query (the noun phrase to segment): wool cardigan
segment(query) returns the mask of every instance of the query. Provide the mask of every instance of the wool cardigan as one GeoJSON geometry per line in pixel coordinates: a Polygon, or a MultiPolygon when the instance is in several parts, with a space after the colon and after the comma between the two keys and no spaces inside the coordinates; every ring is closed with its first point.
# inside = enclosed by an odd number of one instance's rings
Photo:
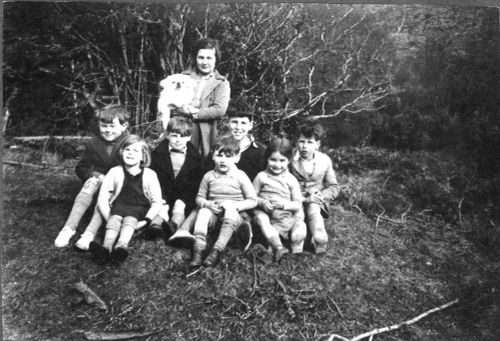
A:
{"type": "MultiPolygon", "coordinates": [[[[230,85],[227,79],[214,70],[213,76],[208,79],[201,93],[199,112],[193,115],[193,120],[195,124],[192,135],[191,141],[200,153],[204,156],[208,155],[217,135],[217,122],[222,119],[226,112],[230,98],[230,85]]],[[[181,73],[187,75],[194,79],[196,78],[196,71],[191,70],[187,70],[181,73]]]]}
{"type": "MultiPolygon", "coordinates": [[[[97,202],[98,208],[102,215],[107,219],[109,218],[111,207],[115,199],[117,198],[121,191],[125,180],[125,169],[121,166],[115,166],[106,175],[101,186],[97,202]]],[[[151,204],[150,208],[146,214],[146,218],[152,219],[157,215],[158,215],[162,206],[162,199],[161,188],[156,173],[152,170],[148,168],[144,168],[142,177],[144,194],[151,204]]]]}

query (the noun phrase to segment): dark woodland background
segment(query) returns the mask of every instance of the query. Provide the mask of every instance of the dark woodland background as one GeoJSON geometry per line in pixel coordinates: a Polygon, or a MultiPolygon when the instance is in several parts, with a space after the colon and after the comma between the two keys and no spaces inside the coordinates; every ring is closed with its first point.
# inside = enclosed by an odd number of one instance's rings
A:
{"type": "MultiPolygon", "coordinates": [[[[159,135],[156,108],[160,80],[170,74],[182,71],[190,64],[190,48],[198,38],[208,36],[219,40],[222,54],[216,68],[230,80],[232,91],[230,110],[252,111],[257,116],[255,134],[264,142],[273,134],[283,131],[293,136],[295,126],[306,119],[314,119],[326,127],[326,135],[323,144],[329,148],[352,147],[373,147],[395,152],[429,151],[458,161],[468,169],[458,174],[448,174],[451,185],[472,209],[488,207],[488,215],[498,218],[500,175],[499,8],[307,4],[145,4],[73,2],[69,3],[14,2],[4,4],[4,61],[3,88],[4,108],[9,114],[4,137],[28,135],[89,135],[96,109],[110,103],[121,103],[131,110],[133,131],[153,139],[159,135]]],[[[342,168],[345,160],[337,160],[337,166],[342,168]]],[[[346,160],[352,166],[360,160],[346,160]]],[[[73,153],[60,147],[61,152],[73,153]]]]}

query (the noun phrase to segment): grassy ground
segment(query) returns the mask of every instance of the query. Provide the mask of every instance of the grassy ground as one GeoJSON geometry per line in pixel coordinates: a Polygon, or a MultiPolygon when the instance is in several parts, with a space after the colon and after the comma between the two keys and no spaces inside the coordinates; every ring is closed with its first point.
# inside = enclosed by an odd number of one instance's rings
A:
{"type": "MultiPolygon", "coordinates": [[[[122,331],[158,331],[149,340],[326,340],[334,333],[350,338],[372,329],[398,323],[457,298],[458,304],[434,314],[410,326],[376,336],[373,340],[498,340],[500,333],[500,269],[498,252],[469,242],[461,228],[412,210],[406,216],[375,216],[363,213],[361,209],[335,206],[327,224],[330,237],[328,254],[319,257],[307,250],[303,254],[291,256],[278,265],[252,249],[244,254],[238,249],[230,248],[217,266],[188,277],[188,251],[169,248],[159,241],[153,242],[137,239],[132,240],[130,257],[124,264],[99,266],[93,263],[88,253],[79,253],[70,248],[59,250],[53,247],[54,239],[65,220],[80,185],[71,168],[74,160],[43,169],[4,165],[4,213],[2,277],[3,340],[85,340],[83,332],[122,331]],[[109,308],[106,312],[83,302],[73,285],[81,279],[102,298],[109,308]]],[[[367,183],[381,180],[369,171],[352,176],[340,174],[341,183],[367,183]]],[[[10,153],[4,158],[28,161],[23,153],[10,153]]],[[[78,230],[83,230],[87,215],[78,230]]]]}

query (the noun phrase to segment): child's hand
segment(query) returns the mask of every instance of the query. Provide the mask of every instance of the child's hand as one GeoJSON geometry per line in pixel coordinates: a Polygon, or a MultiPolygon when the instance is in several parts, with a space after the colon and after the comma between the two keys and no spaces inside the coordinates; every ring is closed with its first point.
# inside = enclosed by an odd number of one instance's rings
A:
{"type": "Polygon", "coordinates": [[[267,200],[263,200],[261,204],[262,208],[268,213],[270,213],[274,210],[274,206],[271,202],[267,200]]]}
{"type": "Polygon", "coordinates": [[[318,191],[319,192],[314,193],[309,196],[310,202],[319,204],[323,204],[324,203],[324,199],[322,193],[318,191]]]}
{"type": "Polygon", "coordinates": [[[271,205],[272,205],[274,209],[278,209],[282,210],[284,207],[284,203],[282,202],[275,201],[271,201],[271,205]]]}
{"type": "Polygon", "coordinates": [[[100,182],[99,178],[93,176],[89,178],[85,181],[85,182],[83,187],[85,188],[98,186],[100,183],[100,182]]]}
{"type": "Polygon", "coordinates": [[[203,206],[204,208],[208,208],[209,209],[215,214],[219,214],[223,211],[222,210],[219,204],[214,201],[207,201],[203,206]]]}

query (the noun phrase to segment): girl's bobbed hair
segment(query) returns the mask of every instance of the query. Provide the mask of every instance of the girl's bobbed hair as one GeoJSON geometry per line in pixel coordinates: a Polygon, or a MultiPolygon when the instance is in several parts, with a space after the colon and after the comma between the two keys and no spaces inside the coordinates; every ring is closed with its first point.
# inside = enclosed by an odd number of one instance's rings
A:
{"type": "Polygon", "coordinates": [[[267,160],[274,152],[278,152],[284,156],[290,161],[293,157],[293,153],[294,149],[292,143],[287,139],[283,137],[276,137],[269,143],[266,150],[264,154],[265,159],[267,160]]]}
{"type": "Polygon", "coordinates": [[[124,149],[133,144],[138,143],[141,145],[142,157],[141,164],[141,168],[149,167],[151,162],[151,158],[150,154],[149,147],[144,139],[137,135],[132,134],[125,137],[121,143],[119,149],[120,160],[119,160],[121,165],[124,166],[123,157],[123,153],[124,149]]]}

